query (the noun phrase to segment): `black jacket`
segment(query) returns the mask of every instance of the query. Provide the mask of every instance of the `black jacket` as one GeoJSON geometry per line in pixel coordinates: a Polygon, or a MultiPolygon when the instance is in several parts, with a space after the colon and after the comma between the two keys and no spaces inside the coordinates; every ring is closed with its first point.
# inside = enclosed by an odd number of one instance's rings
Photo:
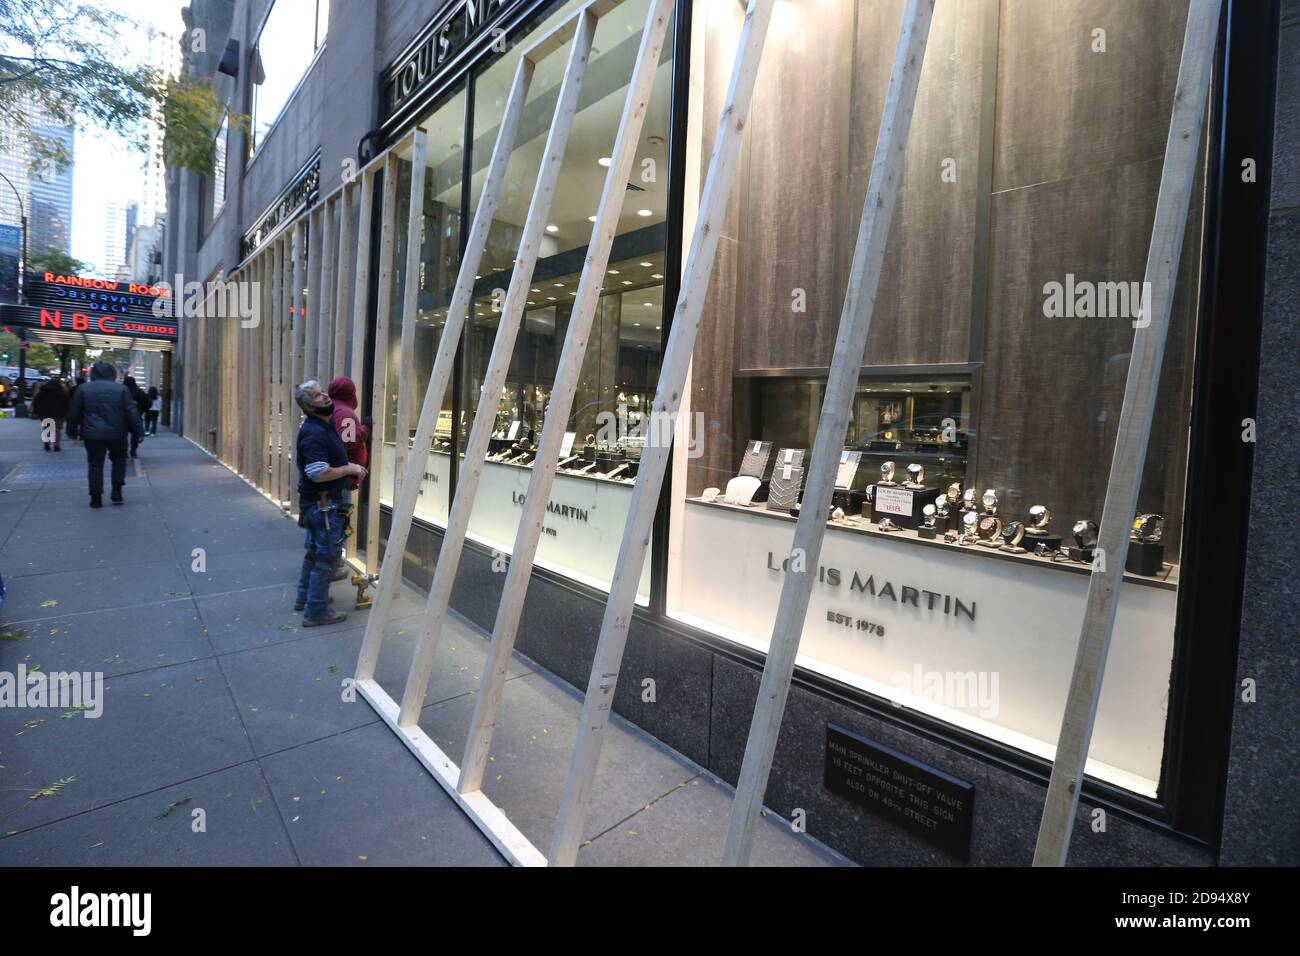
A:
{"type": "Polygon", "coordinates": [[[139,438],[143,438],[143,427],[134,400],[125,385],[101,379],[88,382],[78,387],[73,394],[66,422],[69,433],[84,440],[115,440],[125,438],[128,433],[133,433],[139,438]]]}
{"type": "Polygon", "coordinates": [[[50,418],[58,419],[67,417],[70,402],[67,392],[57,383],[50,381],[42,384],[37,390],[32,402],[32,411],[34,416],[41,419],[50,418]]]}

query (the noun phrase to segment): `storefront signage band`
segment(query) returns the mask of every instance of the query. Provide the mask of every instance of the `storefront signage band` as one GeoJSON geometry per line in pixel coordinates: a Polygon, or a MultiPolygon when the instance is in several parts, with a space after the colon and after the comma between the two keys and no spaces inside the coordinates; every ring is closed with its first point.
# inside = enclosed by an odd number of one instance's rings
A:
{"type": "Polygon", "coordinates": [[[421,32],[415,41],[384,73],[381,79],[381,122],[385,124],[434,79],[445,65],[487,33],[491,22],[509,9],[520,6],[526,0],[452,0],[421,32]]]}
{"type": "Polygon", "coordinates": [[[241,242],[241,258],[246,259],[264,243],[280,225],[288,221],[299,212],[311,206],[316,201],[320,182],[320,155],[319,150],[293,178],[288,185],[244,235],[241,242]]]}

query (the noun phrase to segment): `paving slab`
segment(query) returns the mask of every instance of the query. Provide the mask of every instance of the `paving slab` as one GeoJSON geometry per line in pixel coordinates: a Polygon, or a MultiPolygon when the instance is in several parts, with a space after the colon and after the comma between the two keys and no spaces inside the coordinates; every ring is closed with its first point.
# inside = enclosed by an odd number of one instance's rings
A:
{"type": "Polygon", "coordinates": [[[0,762],[4,763],[6,787],[0,791],[0,832],[19,831],[247,761],[253,754],[216,661],[208,660],[104,679],[102,713],[97,719],[55,708],[0,708],[0,762]],[[36,796],[40,791],[59,786],[47,796],[36,796]]]}
{"type": "Polygon", "coordinates": [[[191,593],[191,588],[174,559],[128,566],[71,571],[16,578],[9,584],[4,609],[4,618],[10,622],[53,617],[75,612],[112,609],[164,601],[191,593]]]}
{"type": "Polygon", "coordinates": [[[160,603],[132,608],[129,612],[105,613],[94,611],[56,617],[0,628],[0,670],[14,673],[17,663],[26,660],[40,662],[46,671],[61,670],[101,671],[108,677],[212,657],[214,653],[192,598],[179,597],[160,603]]]}
{"type": "Polygon", "coordinates": [[[0,839],[0,867],[39,866],[93,867],[114,866],[294,866],[297,861],[273,799],[257,765],[252,761],[0,839]]]}
{"type": "Polygon", "coordinates": [[[264,758],[266,776],[300,861],[307,866],[482,866],[507,865],[490,843],[385,725],[372,724],[264,758]]]}
{"type": "MultiPolygon", "coordinates": [[[[580,708],[576,693],[556,679],[540,672],[506,682],[482,790],[543,854],[549,848],[575,738],[580,708]]],[[[629,817],[696,775],[695,768],[616,716],[610,721],[584,835],[592,838],[629,817]]],[[[461,760],[475,701],[471,696],[425,707],[419,725],[457,764],[461,760]]]]}
{"type": "MultiPolygon", "coordinates": [[[[720,866],[724,839],[735,792],[711,774],[703,772],[653,803],[632,818],[613,827],[580,848],[577,860],[579,866],[720,866]]],[[[765,812],[756,829],[750,865],[763,867],[816,866],[847,866],[853,864],[816,841],[794,832],[790,823],[765,812]]]]}

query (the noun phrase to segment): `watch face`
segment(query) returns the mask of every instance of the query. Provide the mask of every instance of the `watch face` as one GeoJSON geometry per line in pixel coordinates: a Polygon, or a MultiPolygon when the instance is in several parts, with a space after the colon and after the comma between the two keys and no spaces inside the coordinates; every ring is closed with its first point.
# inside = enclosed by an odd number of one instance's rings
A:
{"type": "Polygon", "coordinates": [[[1001,520],[995,516],[988,515],[978,521],[977,530],[978,536],[983,540],[991,540],[999,535],[1001,531],[1001,520]]]}
{"type": "Polygon", "coordinates": [[[919,464],[910,464],[907,468],[908,477],[912,484],[921,485],[924,477],[924,467],[919,464]]]}
{"type": "Polygon", "coordinates": [[[926,527],[933,527],[937,513],[935,505],[931,504],[926,504],[922,510],[926,527]]]}
{"type": "Polygon", "coordinates": [[[968,509],[972,509],[975,507],[976,493],[974,489],[966,489],[962,497],[964,507],[968,509]]]}
{"type": "Polygon", "coordinates": [[[1024,526],[1021,522],[1013,521],[1003,527],[1001,534],[1006,544],[1013,547],[1019,546],[1024,533],[1024,526]]]}
{"type": "Polygon", "coordinates": [[[880,466],[881,480],[884,482],[892,482],[893,480],[896,468],[895,462],[891,461],[886,461],[880,466]]]}
{"type": "Polygon", "coordinates": [[[991,513],[995,512],[998,504],[998,497],[996,493],[993,489],[986,490],[981,499],[986,512],[991,513]]]}
{"type": "Polygon", "coordinates": [[[954,505],[961,499],[962,491],[959,483],[955,482],[949,485],[947,492],[947,497],[952,504],[954,505]]]}
{"type": "Polygon", "coordinates": [[[1041,505],[1035,505],[1030,508],[1029,512],[1030,526],[1036,529],[1046,529],[1050,520],[1050,513],[1049,509],[1041,505]]]}
{"type": "Polygon", "coordinates": [[[1137,540],[1148,542],[1158,542],[1162,539],[1164,521],[1163,517],[1157,514],[1139,514],[1135,517],[1132,527],[1133,537],[1137,540]]]}
{"type": "Polygon", "coordinates": [[[1097,542],[1098,527],[1093,520],[1083,519],[1076,522],[1072,529],[1075,541],[1080,549],[1088,550],[1094,548],[1097,542]]]}
{"type": "Polygon", "coordinates": [[[974,532],[979,520],[977,515],[973,511],[969,511],[962,517],[962,522],[964,529],[968,532],[974,532]]]}
{"type": "Polygon", "coordinates": [[[933,508],[934,507],[937,515],[942,516],[946,516],[949,512],[949,502],[946,495],[941,494],[936,497],[933,508]]]}

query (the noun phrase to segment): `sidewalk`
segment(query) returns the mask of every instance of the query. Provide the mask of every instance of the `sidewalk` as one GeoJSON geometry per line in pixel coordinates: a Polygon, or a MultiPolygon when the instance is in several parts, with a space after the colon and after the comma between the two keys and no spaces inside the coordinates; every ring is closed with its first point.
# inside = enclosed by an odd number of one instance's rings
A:
{"type": "MultiPolygon", "coordinates": [[[[343,702],[340,682],[353,672],[367,613],[352,610],[353,588],[335,584],[334,604],[350,616],[334,627],[303,630],[291,604],[302,551],[300,530],[263,497],[188,441],[163,433],[147,440],[127,479],[125,506],[88,509],[82,446],[66,440],[61,454],[43,452],[33,420],[1,419],[0,424],[0,570],[9,591],[0,618],[0,671],[102,671],[104,714],[96,720],[62,708],[0,707],[0,865],[504,865],[500,855],[362,700],[343,702]],[[195,548],[202,548],[207,568],[196,570],[195,548]]],[[[719,860],[732,789],[616,716],[602,761],[580,865],[713,865],[719,860]]],[[[549,843],[581,704],[574,689],[516,654],[484,790],[544,853],[549,843]]],[[[461,753],[488,642],[481,633],[457,619],[438,652],[421,724],[450,755],[461,753]]],[[[405,587],[380,659],[378,679],[391,694],[401,694],[423,596],[405,587]]],[[[768,818],[756,843],[755,862],[772,865],[837,865],[844,859],[768,818]]]]}

